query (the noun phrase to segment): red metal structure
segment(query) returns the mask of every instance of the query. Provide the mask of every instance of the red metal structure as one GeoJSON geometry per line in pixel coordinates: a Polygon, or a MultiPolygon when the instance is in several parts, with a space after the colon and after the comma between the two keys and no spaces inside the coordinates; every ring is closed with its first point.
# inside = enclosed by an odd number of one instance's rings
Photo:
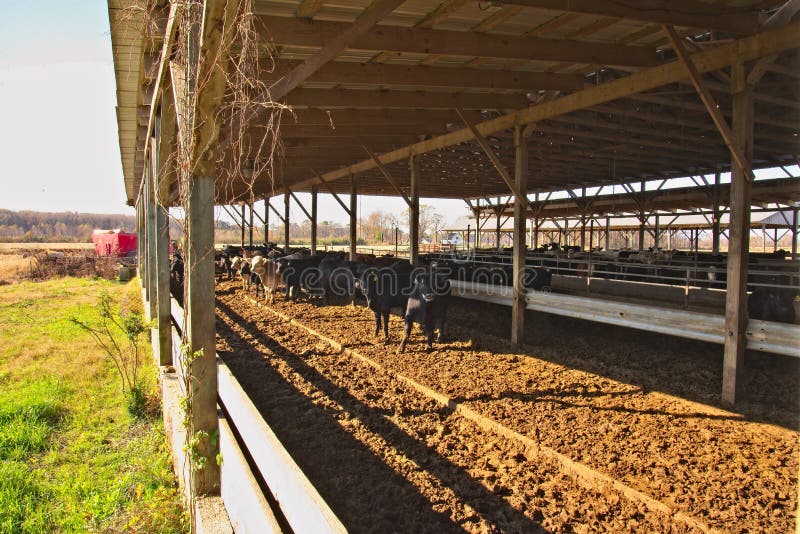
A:
{"type": "Polygon", "coordinates": [[[136,255],[137,245],[137,235],[134,233],[128,233],[118,229],[112,230],[107,230],[95,229],[92,235],[92,241],[95,247],[95,251],[98,256],[114,256],[123,257],[136,255]]]}

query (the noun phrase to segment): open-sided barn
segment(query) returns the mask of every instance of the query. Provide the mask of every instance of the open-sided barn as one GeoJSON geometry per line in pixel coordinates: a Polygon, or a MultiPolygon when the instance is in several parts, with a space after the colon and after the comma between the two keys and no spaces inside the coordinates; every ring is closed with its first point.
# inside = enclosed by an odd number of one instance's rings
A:
{"type": "MultiPolygon", "coordinates": [[[[797,0],[505,0],[497,3],[472,0],[187,0],[160,1],[109,0],[116,77],[120,147],[127,196],[139,215],[141,273],[149,311],[157,319],[160,362],[168,366],[181,343],[174,339],[169,292],[168,207],[182,206],[186,215],[186,291],[180,329],[189,358],[190,430],[218,434],[217,394],[240,438],[247,440],[252,430],[232,418],[252,415],[252,407],[234,394],[235,382],[216,361],[213,218],[214,205],[249,204],[281,195],[284,213],[268,204],[260,220],[267,225],[271,210],[286,223],[294,193],[311,193],[311,206],[302,208],[312,224],[311,252],[316,252],[317,194],[332,194],[350,217],[350,256],[356,259],[357,195],[392,195],[409,205],[412,265],[419,264],[419,197],[464,199],[479,219],[484,213],[512,218],[514,248],[505,256],[514,274],[513,285],[498,293],[454,279],[454,294],[511,307],[511,344],[524,343],[526,309],[724,344],[721,400],[734,407],[741,388],[746,348],[798,356],[797,326],[747,319],[750,211],[763,206],[792,211],[793,246],[788,287],[796,286],[798,179],[800,96],[800,24],[797,0]],[[657,306],[655,292],[647,305],[526,290],[521,274],[533,256],[526,246],[529,223],[535,234],[541,220],[578,217],[581,222],[618,215],[638,217],[640,247],[649,217],[693,212],[708,218],[719,253],[720,219],[725,213],[728,245],[724,287],[718,294],[725,315],[657,306]],[[754,181],[755,170],[785,168],[787,178],[754,181]],[[695,176],[695,186],[660,190],[665,180],[695,176]],[[607,186],[621,186],[627,195],[603,194],[607,186]],[[553,191],[568,191],[570,199],[551,200],[553,191]],[[729,184],[718,183],[729,172],[729,184]]],[[[218,441],[201,439],[193,453],[205,458],[205,467],[191,478],[194,492],[213,494],[219,490],[218,441]]],[[[292,528],[337,530],[329,510],[308,504],[320,514],[283,511],[292,528]]],[[[625,488],[628,497],[680,520],[682,511],[625,488]]],[[[580,476],[619,488],[612,476],[586,471],[555,453],[553,457],[580,476]]],[[[303,480],[286,493],[286,501],[304,502],[303,480]]],[[[273,451],[264,458],[276,470],[289,469],[273,451]]],[[[682,524],[690,529],[705,529],[690,516],[682,524]]],[[[588,283],[592,269],[580,264],[588,283]]]]}

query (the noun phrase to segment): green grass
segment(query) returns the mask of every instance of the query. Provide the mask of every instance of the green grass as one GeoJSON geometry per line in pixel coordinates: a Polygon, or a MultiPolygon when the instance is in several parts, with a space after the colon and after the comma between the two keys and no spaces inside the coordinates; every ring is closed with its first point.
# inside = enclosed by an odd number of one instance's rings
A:
{"type": "MultiPolygon", "coordinates": [[[[39,283],[24,282],[0,287],[0,533],[37,532],[131,531],[142,532],[186,532],[188,519],[182,510],[159,416],[135,422],[128,414],[113,363],[97,349],[88,334],[69,321],[73,317],[91,321],[97,315],[93,306],[101,289],[110,292],[115,298],[135,301],[139,295],[136,281],[125,285],[101,280],[68,278],[39,283]]],[[[144,344],[146,366],[144,370],[149,393],[155,392],[155,370],[149,348],[144,344]]]]}

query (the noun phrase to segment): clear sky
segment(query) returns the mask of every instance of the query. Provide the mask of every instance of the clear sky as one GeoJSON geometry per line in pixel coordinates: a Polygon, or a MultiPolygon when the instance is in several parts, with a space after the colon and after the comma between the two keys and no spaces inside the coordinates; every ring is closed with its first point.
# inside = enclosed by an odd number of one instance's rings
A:
{"type": "MultiPolygon", "coordinates": [[[[3,123],[0,133],[0,157],[2,168],[0,207],[14,210],[67,211],[102,213],[133,213],[133,208],[126,207],[115,114],[115,84],[107,8],[107,2],[99,0],[0,0],[0,113],[3,123]]],[[[403,212],[405,207],[401,199],[365,197],[360,200],[359,210],[364,216],[377,209],[395,213],[403,212]]],[[[319,219],[345,223],[348,219],[339,205],[328,195],[319,195],[319,219]]],[[[449,223],[468,213],[463,201],[432,201],[449,223]]],[[[299,221],[304,215],[293,201],[290,216],[299,221]]]]}
{"type": "Polygon", "coordinates": [[[54,1],[2,0],[0,23],[0,116],[4,120],[0,132],[0,154],[3,184],[0,207],[19,210],[133,213],[125,204],[115,117],[115,88],[106,3],[100,0],[54,1]]]}

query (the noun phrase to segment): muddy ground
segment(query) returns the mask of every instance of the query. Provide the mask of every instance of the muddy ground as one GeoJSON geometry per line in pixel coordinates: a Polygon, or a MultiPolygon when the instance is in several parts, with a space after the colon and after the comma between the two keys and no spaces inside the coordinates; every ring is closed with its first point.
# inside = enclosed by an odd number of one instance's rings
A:
{"type": "Polygon", "coordinates": [[[372,317],[367,308],[276,300],[274,308],[387,368],[382,373],[246,299],[238,285],[223,282],[218,288],[218,350],[267,420],[343,522],[354,532],[406,531],[680,531],[703,530],[787,532],[793,530],[797,496],[800,364],[796,359],[756,353],[748,354],[743,400],[734,412],[719,409],[722,349],[718,346],[533,312],[527,313],[526,348],[513,350],[504,340],[510,329],[510,308],[469,301],[456,301],[449,312],[447,339],[428,353],[418,330],[404,355],[394,353],[402,328],[398,317],[389,326],[395,342],[388,346],[372,338],[372,317]],[[551,458],[533,454],[517,440],[492,433],[438,404],[394,377],[398,372],[429,387],[601,475],[606,475],[665,507],[660,511],[609,486],[579,480],[551,458]]]}

